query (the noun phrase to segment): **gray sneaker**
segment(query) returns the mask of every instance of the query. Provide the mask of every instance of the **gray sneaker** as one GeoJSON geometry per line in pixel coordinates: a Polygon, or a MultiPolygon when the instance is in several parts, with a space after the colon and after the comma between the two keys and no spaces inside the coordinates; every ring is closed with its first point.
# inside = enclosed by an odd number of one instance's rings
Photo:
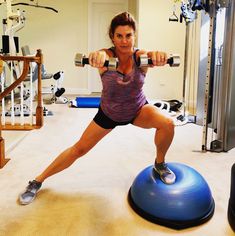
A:
{"type": "Polygon", "coordinates": [[[36,195],[42,184],[42,183],[39,182],[35,180],[31,181],[29,181],[29,183],[27,187],[26,188],[25,192],[24,192],[19,196],[19,200],[20,204],[25,205],[29,204],[30,203],[35,199],[36,195]]]}
{"type": "Polygon", "coordinates": [[[174,173],[170,170],[165,162],[161,163],[155,163],[154,168],[154,169],[159,175],[161,180],[166,184],[173,184],[175,181],[176,177],[174,173]]]}

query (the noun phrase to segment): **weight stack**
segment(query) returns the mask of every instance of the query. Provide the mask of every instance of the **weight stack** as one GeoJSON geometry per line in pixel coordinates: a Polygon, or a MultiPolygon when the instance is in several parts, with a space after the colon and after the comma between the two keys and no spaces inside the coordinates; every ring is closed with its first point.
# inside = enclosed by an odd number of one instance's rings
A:
{"type": "Polygon", "coordinates": [[[8,35],[2,35],[2,51],[5,55],[6,54],[10,52],[10,48],[9,37],[8,35]]]}
{"type": "Polygon", "coordinates": [[[235,163],[234,163],[231,169],[231,185],[230,196],[228,208],[228,220],[230,225],[234,232],[235,232],[235,163]]]}

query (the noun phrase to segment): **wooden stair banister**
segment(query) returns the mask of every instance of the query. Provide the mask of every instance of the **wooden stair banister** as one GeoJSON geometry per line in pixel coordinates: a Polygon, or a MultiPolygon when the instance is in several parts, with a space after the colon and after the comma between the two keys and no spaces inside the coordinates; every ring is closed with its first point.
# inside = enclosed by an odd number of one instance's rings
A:
{"type": "MultiPolygon", "coordinates": [[[[0,128],[0,168],[2,168],[9,160],[10,159],[6,159],[5,156],[5,142],[3,138],[2,137],[2,132],[0,128]]],[[[3,70],[3,61],[0,57],[0,76],[3,70]]],[[[0,120],[0,125],[1,123],[1,118],[0,120]]]]}
{"type": "Polygon", "coordinates": [[[0,156],[1,154],[0,159],[0,168],[3,168],[10,159],[5,157],[5,142],[3,138],[2,137],[2,132],[0,129],[0,156]]]}
{"type": "Polygon", "coordinates": [[[22,61],[23,63],[23,69],[22,73],[18,79],[17,79],[9,86],[2,92],[0,94],[0,100],[1,100],[14,90],[19,84],[25,80],[28,74],[29,70],[29,63],[32,62],[36,62],[38,67],[38,84],[37,88],[38,88],[37,94],[38,94],[37,98],[36,117],[36,124],[17,124],[11,125],[13,124],[7,124],[6,122],[3,126],[2,121],[0,116],[0,168],[3,168],[9,160],[9,159],[5,158],[5,142],[2,136],[2,130],[28,130],[37,129],[43,126],[43,117],[42,94],[42,69],[43,57],[42,53],[40,49],[38,49],[37,52],[36,56],[6,56],[0,55],[0,74],[2,73],[3,67],[3,60],[4,62],[11,61],[22,61]]]}

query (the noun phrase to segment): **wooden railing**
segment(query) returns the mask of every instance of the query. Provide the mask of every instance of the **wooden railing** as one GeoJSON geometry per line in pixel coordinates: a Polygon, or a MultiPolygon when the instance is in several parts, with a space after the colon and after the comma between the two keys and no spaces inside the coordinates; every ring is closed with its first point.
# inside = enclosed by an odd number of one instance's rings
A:
{"type": "Polygon", "coordinates": [[[41,81],[42,73],[42,64],[43,58],[41,50],[37,50],[36,56],[4,56],[0,55],[0,74],[4,73],[3,72],[3,63],[8,64],[11,62],[23,63],[23,68],[21,74],[19,78],[15,79],[13,83],[4,89],[0,94],[0,101],[6,97],[24,81],[25,81],[29,73],[30,63],[32,62],[36,62],[38,67],[37,94],[37,100],[35,116],[35,121],[28,123],[7,122],[7,121],[2,122],[3,116],[5,117],[5,113],[1,112],[0,125],[0,168],[3,168],[9,160],[5,156],[5,142],[2,136],[2,130],[24,130],[28,131],[33,129],[37,129],[43,126],[43,116],[42,93],[42,79],[41,81]]]}

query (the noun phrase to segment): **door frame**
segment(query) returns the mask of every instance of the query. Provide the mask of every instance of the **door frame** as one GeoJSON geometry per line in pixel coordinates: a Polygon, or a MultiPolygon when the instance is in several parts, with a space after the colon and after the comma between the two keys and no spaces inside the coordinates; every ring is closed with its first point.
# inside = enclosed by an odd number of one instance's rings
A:
{"type": "MultiPolygon", "coordinates": [[[[128,0],[88,0],[88,54],[91,50],[92,46],[92,36],[91,38],[92,32],[92,13],[92,4],[96,3],[97,4],[110,3],[108,4],[117,3],[121,3],[126,7],[124,8],[128,9],[128,0]]],[[[87,72],[88,77],[87,81],[88,85],[88,89],[89,93],[92,93],[92,85],[91,70],[95,68],[88,68],[88,74],[87,72]]]]}

